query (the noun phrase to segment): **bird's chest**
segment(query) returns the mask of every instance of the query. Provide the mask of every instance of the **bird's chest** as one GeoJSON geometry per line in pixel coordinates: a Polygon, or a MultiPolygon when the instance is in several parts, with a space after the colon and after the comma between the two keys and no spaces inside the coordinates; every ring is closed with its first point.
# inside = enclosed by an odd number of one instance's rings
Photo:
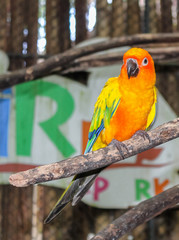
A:
{"type": "MultiPolygon", "coordinates": [[[[148,116],[154,101],[153,95],[151,94],[152,95],[134,96],[130,96],[126,99],[122,98],[118,108],[113,118],[111,121],[109,134],[110,138],[114,138],[120,141],[123,141],[130,138],[136,131],[141,130],[145,130],[148,116]]],[[[108,139],[109,142],[112,139],[108,139]]]]}

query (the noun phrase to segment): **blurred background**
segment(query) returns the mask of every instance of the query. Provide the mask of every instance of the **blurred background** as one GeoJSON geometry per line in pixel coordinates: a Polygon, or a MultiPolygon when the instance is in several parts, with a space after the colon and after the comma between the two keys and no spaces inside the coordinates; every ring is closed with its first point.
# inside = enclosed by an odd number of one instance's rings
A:
{"type": "MultiPolygon", "coordinates": [[[[179,0],[28,0],[0,0],[0,49],[6,53],[9,59],[9,66],[8,71],[14,71],[43,61],[49,57],[67,50],[85,41],[89,42],[118,37],[132,36],[139,33],[169,33],[174,34],[179,31],[179,0]]],[[[21,188],[16,188],[9,185],[3,179],[3,174],[9,174],[18,170],[18,168],[9,170],[1,167],[0,204],[0,239],[5,240],[37,240],[52,240],[89,239],[96,233],[117,217],[124,213],[128,209],[106,209],[91,207],[82,202],[72,209],[69,205],[63,212],[60,217],[48,225],[43,225],[43,221],[58,198],[63,190],[59,188],[41,185],[33,187],[21,188]]],[[[160,92],[169,105],[173,113],[179,114],[179,43],[169,44],[148,45],[147,48],[161,48],[165,49],[174,46],[176,50],[175,56],[171,58],[156,62],[157,80],[157,86],[160,92]]],[[[132,232],[121,239],[130,240],[136,239],[139,240],[179,240],[179,211],[177,207],[166,212],[148,223],[141,225],[132,232]]],[[[82,70],[75,70],[62,75],[86,87],[90,69],[82,70]]],[[[9,159],[1,155],[1,162],[5,163],[9,159]]],[[[11,94],[7,89],[4,94],[11,94]]],[[[0,94],[0,101],[5,100],[0,94]]],[[[1,73],[5,73],[4,69],[1,73]]]]}

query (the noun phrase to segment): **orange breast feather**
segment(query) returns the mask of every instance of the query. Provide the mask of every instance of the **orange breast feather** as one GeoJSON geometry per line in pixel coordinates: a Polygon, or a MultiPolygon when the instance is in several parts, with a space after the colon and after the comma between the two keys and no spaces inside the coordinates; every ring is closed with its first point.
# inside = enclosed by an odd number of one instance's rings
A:
{"type": "Polygon", "coordinates": [[[119,88],[119,93],[121,96],[120,102],[116,111],[114,115],[110,121],[110,124],[106,126],[105,127],[96,141],[93,147],[93,151],[106,146],[113,140],[111,139],[116,139],[120,141],[123,141],[132,137],[135,132],[139,130],[145,130],[147,126],[147,122],[149,114],[154,103],[155,90],[156,89],[152,88],[151,89],[145,92],[141,93],[134,93],[132,94],[124,91],[121,93],[119,88]]]}

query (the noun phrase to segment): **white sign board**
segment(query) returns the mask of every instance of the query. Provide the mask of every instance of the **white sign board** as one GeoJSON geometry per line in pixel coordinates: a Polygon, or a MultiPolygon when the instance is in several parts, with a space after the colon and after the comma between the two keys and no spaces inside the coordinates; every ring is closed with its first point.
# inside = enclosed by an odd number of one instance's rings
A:
{"type": "MultiPolygon", "coordinates": [[[[108,78],[119,74],[121,66],[117,65],[108,67],[92,69],[89,77],[87,87],[81,84],[67,78],[53,75],[39,80],[19,85],[10,89],[7,89],[0,93],[0,183],[8,183],[8,177],[13,172],[25,170],[37,166],[59,161],[83,153],[87,139],[88,130],[93,111],[94,105],[102,87],[108,78]]],[[[179,152],[178,148],[179,144],[179,140],[175,140],[168,143],[111,166],[105,170],[99,175],[91,189],[84,198],[85,202],[97,207],[110,208],[125,208],[154,195],[177,183],[178,179],[177,170],[179,166],[177,164],[179,152]]],[[[176,117],[174,113],[159,93],[158,101],[159,103],[158,110],[158,114],[155,127],[176,117]]],[[[53,181],[47,184],[60,187],[65,187],[69,183],[70,179],[61,179],[63,180],[53,181]]]]}

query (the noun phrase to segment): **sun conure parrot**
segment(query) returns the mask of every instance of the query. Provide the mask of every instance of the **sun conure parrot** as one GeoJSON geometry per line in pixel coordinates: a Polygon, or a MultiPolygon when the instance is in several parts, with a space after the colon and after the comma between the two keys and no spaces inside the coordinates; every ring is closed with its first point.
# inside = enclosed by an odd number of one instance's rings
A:
{"type": "MultiPolygon", "coordinates": [[[[150,127],[154,120],[156,112],[156,101],[157,101],[155,84],[156,78],[154,63],[151,55],[146,50],[138,48],[132,48],[125,53],[123,57],[123,63],[120,75],[117,77],[110,78],[106,83],[99,96],[95,105],[94,111],[89,131],[88,142],[86,147],[85,154],[92,150],[93,151],[97,150],[97,149],[106,147],[113,139],[120,141],[126,140],[130,138],[139,130],[146,130],[150,127]]],[[[63,194],[45,221],[45,224],[49,222],[58,214],[59,214],[70,201],[74,207],[82,198],[91,186],[93,183],[99,172],[92,175],[85,177],[81,175],[76,175],[63,194]]]]}

